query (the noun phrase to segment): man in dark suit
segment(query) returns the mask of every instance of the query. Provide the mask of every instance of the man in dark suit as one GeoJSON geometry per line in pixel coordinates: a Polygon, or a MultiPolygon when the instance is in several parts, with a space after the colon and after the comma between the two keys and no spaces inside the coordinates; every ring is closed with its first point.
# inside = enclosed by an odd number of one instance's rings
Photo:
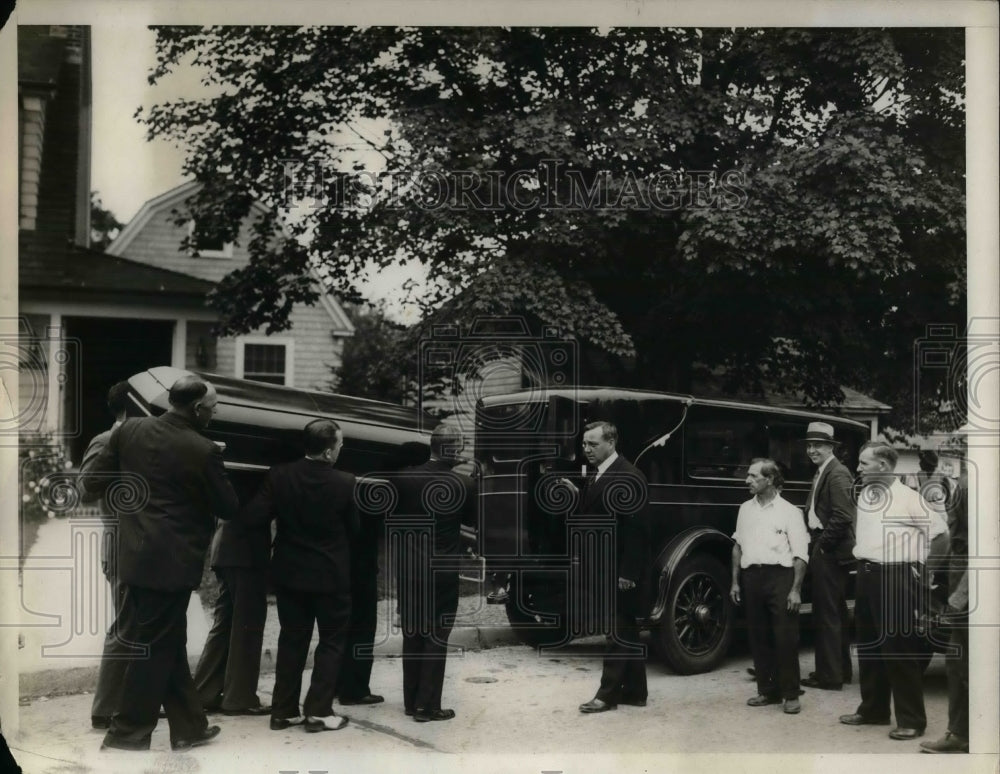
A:
{"type": "Polygon", "coordinates": [[[646,705],[648,693],[645,666],[645,646],[640,644],[637,617],[641,616],[648,581],[649,557],[649,534],[646,508],[648,489],[644,475],[617,452],[618,434],[616,427],[608,422],[594,422],[587,425],[583,437],[583,450],[591,470],[581,490],[577,512],[581,514],[606,514],[615,516],[615,556],[610,577],[602,579],[600,586],[614,603],[612,627],[608,634],[600,686],[594,698],[579,706],[582,713],[596,713],[615,709],[619,703],[642,707],[646,705]],[[609,497],[613,488],[619,491],[609,497]]]}
{"type": "Polygon", "coordinates": [[[355,476],[333,468],[343,445],[343,433],[337,424],[329,420],[314,420],[304,428],[305,457],[272,468],[259,493],[241,516],[249,525],[277,522],[270,572],[275,587],[280,628],[270,726],[273,731],[304,723],[308,732],[343,729],[349,719],[335,714],[332,707],[344,654],[350,617],[350,540],[359,527],[354,498],[355,476]],[[320,630],[310,686],[300,712],[301,681],[314,625],[320,630]]]}
{"type": "MultiPolygon", "coordinates": [[[[92,728],[105,730],[110,727],[111,718],[117,707],[118,699],[128,657],[135,653],[135,649],[127,644],[121,637],[121,605],[124,588],[119,581],[116,569],[117,541],[117,517],[102,498],[97,498],[84,492],[82,496],[83,503],[100,499],[101,518],[104,525],[100,551],[102,572],[111,587],[112,603],[115,619],[107,631],[91,711],[92,728]]],[[[100,433],[92,439],[85,451],[80,466],[81,475],[90,470],[106,446],[114,429],[125,421],[129,388],[127,382],[118,382],[110,388],[107,395],[107,406],[114,419],[112,427],[100,433]]]]}
{"type": "Polygon", "coordinates": [[[267,525],[249,525],[238,519],[219,522],[210,551],[210,564],[219,582],[219,595],[214,606],[213,623],[194,674],[195,685],[203,705],[207,711],[220,711],[226,715],[264,715],[270,713],[270,706],[261,705],[257,692],[264,627],[267,611],[267,567],[270,555],[270,533],[267,525]]]}
{"type": "Polygon", "coordinates": [[[805,509],[807,527],[810,533],[812,548],[809,564],[811,579],[812,619],[815,632],[815,671],[801,681],[802,686],[826,690],[841,690],[844,682],[851,683],[852,675],[846,599],[849,570],[853,562],[855,504],[853,498],[853,474],[833,455],[836,444],[833,427],[825,422],[813,422],[808,425],[806,437],[806,453],[817,468],[805,509]]]}
{"type": "Polygon", "coordinates": [[[352,542],[351,549],[351,615],[345,652],[337,688],[337,696],[342,706],[382,704],[384,697],[371,693],[370,680],[373,663],[372,648],[376,634],[378,611],[378,539],[385,522],[376,514],[366,514],[359,519],[359,529],[352,542]]]}
{"type": "Polygon", "coordinates": [[[948,479],[945,503],[950,537],[949,545],[947,586],[949,593],[947,604],[942,613],[950,628],[949,637],[950,652],[946,658],[946,671],[948,686],[948,723],[945,735],[937,740],[922,742],[920,746],[923,753],[969,753],[969,589],[968,556],[968,492],[967,463],[963,459],[960,463],[959,480],[948,479]]]}
{"type": "Polygon", "coordinates": [[[397,509],[390,519],[398,522],[390,528],[390,546],[396,544],[400,618],[403,635],[403,679],[404,711],[418,722],[450,720],[456,712],[441,707],[447,652],[447,645],[457,608],[459,584],[457,563],[461,556],[460,535],[462,522],[472,525],[475,515],[475,494],[472,480],[452,470],[463,447],[463,440],[457,429],[442,424],[433,431],[430,442],[431,457],[428,462],[404,471],[396,477],[400,495],[397,509]],[[401,517],[417,518],[406,528],[397,521],[401,517]]]}
{"type": "Polygon", "coordinates": [[[142,481],[134,496],[146,499],[135,513],[120,515],[118,571],[126,590],[122,601],[123,639],[147,649],[148,656],[128,660],[123,679],[119,704],[103,743],[103,748],[147,750],[161,704],[166,709],[172,749],[179,750],[208,742],[220,732],[217,726],[209,727],[193,684],[186,653],[186,613],[191,593],[200,583],[204,561],[216,518],[229,519],[238,511],[238,499],[226,475],[220,449],[201,434],[216,411],[217,395],[212,385],[192,375],[179,379],[169,390],[170,410],[160,417],[128,419],[114,431],[92,468],[82,478],[84,487],[92,493],[107,490],[110,473],[128,474],[119,481],[124,488],[142,481]]]}

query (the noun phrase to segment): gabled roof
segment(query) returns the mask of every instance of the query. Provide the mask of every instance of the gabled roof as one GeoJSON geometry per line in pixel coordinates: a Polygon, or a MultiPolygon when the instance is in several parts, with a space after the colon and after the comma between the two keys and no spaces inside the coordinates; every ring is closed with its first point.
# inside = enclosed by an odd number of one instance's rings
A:
{"type": "Polygon", "coordinates": [[[64,240],[22,232],[19,247],[19,288],[22,296],[33,293],[72,292],[77,296],[81,293],[100,295],[112,293],[120,297],[124,294],[170,298],[174,300],[185,300],[193,305],[203,306],[206,294],[214,287],[212,283],[183,274],[77,246],[64,240]]]}
{"type": "MultiPolygon", "coordinates": [[[[145,202],[136,214],[120,232],[105,251],[110,255],[119,256],[123,255],[131,243],[156,214],[180,206],[197,191],[201,184],[196,181],[187,181],[164,193],[145,202]]],[[[327,288],[315,269],[310,268],[310,275],[319,288],[319,304],[327,312],[334,324],[333,333],[339,336],[354,336],[355,327],[336,298],[327,288]]],[[[258,202],[253,202],[250,208],[262,214],[267,212],[265,206],[258,202]]]]}
{"type": "Polygon", "coordinates": [[[166,192],[146,201],[134,216],[122,229],[106,249],[107,253],[113,255],[123,255],[133,240],[145,227],[154,215],[164,210],[168,211],[172,208],[181,205],[197,191],[199,184],[195,181],[188,181],[166,192]]]}

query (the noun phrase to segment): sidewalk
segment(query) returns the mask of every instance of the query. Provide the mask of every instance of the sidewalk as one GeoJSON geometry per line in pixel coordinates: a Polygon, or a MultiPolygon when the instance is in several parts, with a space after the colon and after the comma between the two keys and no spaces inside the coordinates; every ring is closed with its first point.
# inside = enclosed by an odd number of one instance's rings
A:
{"type": "MultiPolygon", "coordinates": [[[[21,700],[93,691],[96,681],[105,631],[111,620],[110,589],[100,572],[98,541],[101,529],[99,521],[93,518],[54,519],[42,525],[36,542],[25,561],[21,594],[23,647],[19,650],[20,692],[21,700]]],[[[454,646],[473,650],[517,643],[502,606],[488,606],[481,595],[460,597],[457,622],[449,642],[454,646]]],[[[202,608],[199,595],[193,592],[188,611],[188,655],[193,670],[211,627],[212,610],[202,608]]],[[[380,600],[375,652],[381,656],[401,653],[401,635],[393,627],[395,600],[380,600]]],[[[271,597],[265,626],[261,673],[273,672],[279,631],[277,613],[271,597]]],[[[318,636],[315,632],[308,662],[309,668],[318,636]]]]}

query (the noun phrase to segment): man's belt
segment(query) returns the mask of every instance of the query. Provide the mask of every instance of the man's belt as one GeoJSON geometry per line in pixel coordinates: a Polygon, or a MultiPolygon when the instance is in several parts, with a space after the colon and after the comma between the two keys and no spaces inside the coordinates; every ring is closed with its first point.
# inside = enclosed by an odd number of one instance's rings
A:
{"type": "Polygon", "coordinates": [[[901,568],[919,564],[919,562],[912,561],[894,562],[879,562],[863,559],[858,559],[858,570],[867,570],[876,568],[887,567],[893,568],[896,567],[901,568]]]}

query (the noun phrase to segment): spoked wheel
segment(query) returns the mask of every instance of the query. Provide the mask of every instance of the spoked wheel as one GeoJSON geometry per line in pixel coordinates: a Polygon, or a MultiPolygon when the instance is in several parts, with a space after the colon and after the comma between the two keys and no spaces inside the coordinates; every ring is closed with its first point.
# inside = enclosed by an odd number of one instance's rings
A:
{"type": "Polygon", "coordinates": [[[675,573],[668,591],[667,604],[663,617],[653,631],[653,645],[673,670],[680,674],[690,674],[709,671],[718,665],[726,655],[733,636],[733,608],[728,594],[729,586],[726,570],[719,561],[709,556],[692,556],[682,561],[675,573]]]}

